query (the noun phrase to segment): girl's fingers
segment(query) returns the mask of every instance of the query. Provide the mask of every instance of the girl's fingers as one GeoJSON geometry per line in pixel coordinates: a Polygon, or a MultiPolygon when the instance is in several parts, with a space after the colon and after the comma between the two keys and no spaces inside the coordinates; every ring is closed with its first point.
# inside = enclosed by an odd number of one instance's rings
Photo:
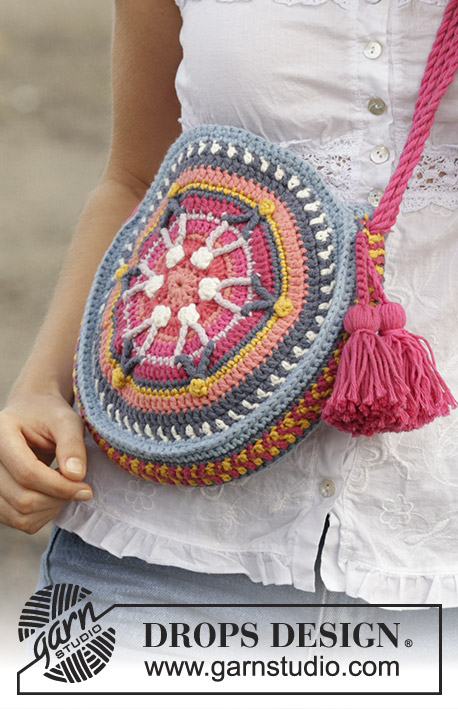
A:
{"type": "MultiPolygon", "coordinates": [[[[15,512],[24,515],[29,515],[56,509],[60,507],[68,501],[60,498],[52,497],[41,492],[23,487],[17,483],[15,479],[0,464],[1,491],[1,495],[0,499],[15,512]]],[[[7,510],[4,505],[4,512],[7,510]]]]}
{"type": "Polygon", "coordinates": [[[14,424],[14,420],[10,421],[4,417],[0,417],[0,462],[9,474],[19,486],[28,490],[40,492],[50,497],[65,500],[73,499],[78,492],[84,490],[92,493],[91,488],[84,482],[71,481],[57,471],[47,466],[39,460],[31,450],[23,434],[14,424]]]}
{"type": "Polygon", "coordinates": [[[34,501],[32,496],[28,497],[18,497],[16,503],[17,509],[10,504],[10,502],[0,496],[0,522],[9,526],[30,534],[37,532],[42,527],[57,516],[65,502],[61,500],[52,500],[48,498],[45,509],[33,509],[33,505],[34,501]]]}
{"type": "Polygon", "coordinates": [[[56,445],[56,458],[60,472],[72,480],[79,481],[86,475],[86,449],[84,443],[84,423],[80,416],[69,407],[62,416],[54,418],[51,429],[56,445]]]}

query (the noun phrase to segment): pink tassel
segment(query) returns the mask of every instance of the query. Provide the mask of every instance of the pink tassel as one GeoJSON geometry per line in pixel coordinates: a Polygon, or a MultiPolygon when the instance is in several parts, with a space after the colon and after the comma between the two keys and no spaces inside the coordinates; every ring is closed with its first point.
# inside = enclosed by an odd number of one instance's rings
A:
{"type": "Polygon", "coordinates": [[[364,434],[369,436],[376,432],[407,431],[418,428],[440,416],[449,414],[458,404],[437,371],[433,354],[427,340],[405,330],[405,312],[400,304],[388,302],[383,290],[382,277],[384,258],[384,237],[394,225],[407,184],[420,158],[426,140],[430,132],[436,110],[458,67],[458,0],[448,2],[427,63],[414,110],[411,128],[398,163],[379,204],[370,218],[364,214],[355,238],[356,288],[358,304],[351,307],[344,318],[344,327],[350,335],[342,351],[332,394],[322,408],[322,419],[332,425],[355,435],[364,434]],[[378,302],[376,306],[369,306],[370,298],[378,302]]]}
{"type": "Polygon", "coordinates": [[[437,370],[433,353],[427,340],[404,329],[406,321],[405,311],[399,303],[387,302],[380,306],[380,337],[402,363],[402,376],[408,387],[406,406],[407,420],[398,422],[399,427],[391,430],[409,431],[418,428],[440,416],[448,415],[458,404],[437,370]]]}
{"type": "Polygon", "coordinates": [[[403,377],[403,369],[398,348],[391,349],[386,341],[377,334],[380,327],[380,307],[360,304],[350,307],[344,319],[344,329],[351,334],[343,349],[332,394],[324,406],[321,415],[323,420],[341,430],[350,432],[355,436],[360,434],[371,436],[375,433],[398,430],[398,426],[407,424],[409,419],[406,408],[409,391],[403,377]]]}

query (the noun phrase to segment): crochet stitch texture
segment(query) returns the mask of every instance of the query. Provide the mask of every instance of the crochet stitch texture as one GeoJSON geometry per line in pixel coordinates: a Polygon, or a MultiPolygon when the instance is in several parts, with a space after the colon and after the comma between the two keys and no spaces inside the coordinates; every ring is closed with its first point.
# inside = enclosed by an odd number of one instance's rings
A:
{"type": "MultiPolygon", "coordinates": [[[[136,475],[163,483],[199,486],[223,483],[274,464],[318,424],[322,405],[331,393],[343,340],[342,319],[355,297],[354,239],[367,207],[339,204],[322,181],[318,172],[289,150],[240,128],[205,124],[182,134],[170,147],[154,180],[135,214],[120,229],[98,267],[85,308],[75,354],[74,388],[77,405],[95,441],[116,464],[136,475]]],[[[376,250],[376,268],[382,273],[383,248],[376,250]]]]}

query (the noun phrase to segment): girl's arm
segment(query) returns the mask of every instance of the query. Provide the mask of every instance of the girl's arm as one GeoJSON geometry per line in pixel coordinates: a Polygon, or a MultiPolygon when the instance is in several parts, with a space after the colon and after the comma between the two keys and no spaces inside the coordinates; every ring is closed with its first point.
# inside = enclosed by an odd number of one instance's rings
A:
{"type": "Polygon", "coordinates": [[[84,305],[97,267],[106,249],[121,226],[144,196],[169,146],[181,132],[178,120],[180,109],[174,86],[175,74],[182,55],[179,40],[181,17],[174,0],[116,0],[112,51],[113,119],[112,139],[106,167],[99,183],[87,200],[71,242],[47,313],[28,358],[12,388],[4,409],[0,413],[0,522],[33,533],[56,516],[63,505],[82,491],[88,500],[93,493],[83,479],[86,472],[86,455],[83,441],[84,425],[78,414],[73,411],[72,376],[73,356],[84,305]],[[56,456],[58,471],[48,467],[56,456]]]}

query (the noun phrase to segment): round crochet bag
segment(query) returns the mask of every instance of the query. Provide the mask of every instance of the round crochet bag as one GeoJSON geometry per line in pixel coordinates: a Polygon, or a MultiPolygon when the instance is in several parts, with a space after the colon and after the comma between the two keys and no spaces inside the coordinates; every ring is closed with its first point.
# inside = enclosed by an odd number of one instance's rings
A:
{"type": "Polygon", "coordinates": [[[203,125],[182,134],[170,147],[153,182],[135,213],[120,229],[98,267],[85,308],[75,353],[74,388],[77,405],[95,441],[116,464],[136,475],[162,483],[196,485],[222,483],[271,466],[315,428],[321,418],[354,435],[409,430],[449,412],[457,404],[437,372],[427,343],[403,329],[405,321],[401,306],[387,301],[382,288],[384,235],[393,225],[407,181],[421,154],[438,103],[452,77],[450,46],[456,47],[457,1],[449,3],[429,59],[406,147],[378,209],[371,216],[367,205],[349,206],[338,202],[315,170],[294,153],[248,131],[231,126],[203,125]],[[434,85],[435,107],[427,89],[434,85]]]}

